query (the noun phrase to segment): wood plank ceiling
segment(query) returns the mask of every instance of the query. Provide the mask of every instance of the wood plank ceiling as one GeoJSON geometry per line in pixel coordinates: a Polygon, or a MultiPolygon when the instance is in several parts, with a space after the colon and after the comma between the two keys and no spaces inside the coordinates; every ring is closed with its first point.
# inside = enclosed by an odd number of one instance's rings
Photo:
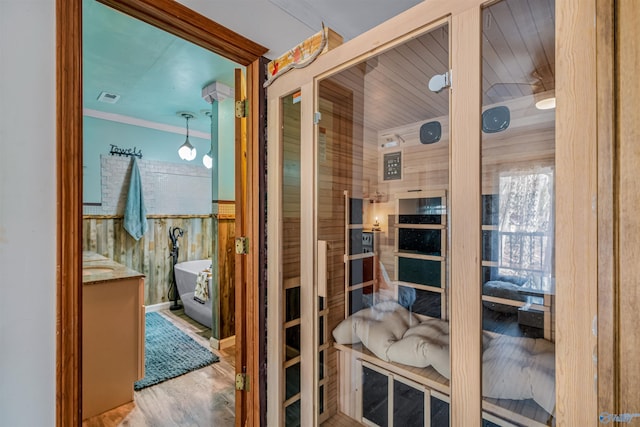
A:
{"type": "MultiPolygon", "coordinates": [[[[353,92],[354,99],[361,99],[362,111],[355,114],[356,121],[362,121],[367,130],[377,132],[448,115],[449,107],[448,91],[434,93],[428,90],[429,79],[434,75],[446,72],[449,68],[449,30],[447,24],[440,27],[329,78],[353,92]]],[[[483,11],[483,105],[491,105],[554,89],[555,63],[554,29],[555,23],[554,0],[512,0],[495,4],[483,11]]]]}

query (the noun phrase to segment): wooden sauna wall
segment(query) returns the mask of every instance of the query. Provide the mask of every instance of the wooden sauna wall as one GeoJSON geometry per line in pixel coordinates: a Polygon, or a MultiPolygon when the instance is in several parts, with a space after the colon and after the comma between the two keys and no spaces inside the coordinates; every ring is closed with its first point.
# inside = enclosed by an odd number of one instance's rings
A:
{"type": "MultiPolygon", "coordinates": [[[[401,146],[403,166],[402,181],[383,181],[381,177],[382,157],[385,153],[398,151],[398,147],[381,150],[370,148],[366,151],[364,173],[364,187],[369,189],[366,195],[374,202],[377,191],[382,201],[371,203],[365,222],[373,223],[375,215],[379,218],[382,230],[380,234],[380,257],[391,278],[394,273],[394,238],[395,194],[416,190],[448,190],[449,170],[449,116],[444,116],[390,129],[367,133],[372,134],[377,148],[385,139],[380,135],[393,134],[400,134],[405,141],[401,146]],[[438,120],[442,127],[442,136],[439,142],[429,145],[424,145],[419,142],[419,128],[424,122],[438,120]]],[[[554,110],[537,110],[531,96],[495,105],[507,105],[511,112],[511,123],[508,129],[499,133],[489,134],[483,133],[482,157],[483,161],[482,176],[482,194],[494,194],[498,192],[498,179],[500,172],[517,169],[522,170],[529,169],[535,166],[553,166],[555,156],[555,139],[554,110]]],[[[367,145],[372,142],[367,138],[367,145]]]]}
{"type": "MultiPolygon", "coordinates": [[[[212,255],[212,215],[158,216],[148,216],[148,231],[138,242],[130,236],[123,227],[123,216],[98,216],[88,215],[83,217],[83,250],[96,252],[128,267],[145,274],[145,305],[151,305],[169,301],[167,296],[171,275],[170,241],[168,236],[169,228],[178,226],[184,230],[184,235],[179,241],[180,245],[179,262],[190,260],[210,259],[212,255]]],[[[225,237],[227,251],[219,263],[228,273],[224,282],[232,286],[234,282],[233,275],[234,250],[228,251],[230,242],[234,240],[234,219],[220,220],[219,235],[225,237]]],[[[221,294],[235,295],[232,288],[228,290],[221,290],[221,294]]],[[[223,319],[233,314],[222,314],[223,319]]]]}
{"type": "MultiPolygon", "coordinates": [[[[318,202],[317,206],[318,230],[318,239],[328,241],[327,267],[327,290],[326,307],[328,311],[325,330],[327,340],[331,341],[331,331],[344,319],[345,297],[345,266],[344,262],[345,246],[345,204],[344,191],[348,190],[351,197],[362,197],[363,187],[363,132],[362,121],[363,105],[362,88],[364,84],[364,73],[362,67],[355,67],[340,75],[323,81],[319,85],[319,107],[322,117],[319,128],[318,165],[318,202]]],[[[321,421],[337,412],[338,390],[337,354],[333,346],[329,346],[326,351],[325,411],[321,421]]]]}

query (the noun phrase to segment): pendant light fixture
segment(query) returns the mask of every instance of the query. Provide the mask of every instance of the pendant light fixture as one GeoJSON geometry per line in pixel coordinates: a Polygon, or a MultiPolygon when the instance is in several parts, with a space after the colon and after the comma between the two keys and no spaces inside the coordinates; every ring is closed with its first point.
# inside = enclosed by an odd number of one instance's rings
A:
{"type": "MultiPolygon", "coordinates": [[[[204,155],[202,160],[203,164],[207,169],[211,169],[213,164],[213,156],[211,146],[210,149],[207,154],[204,155]]],[[[213,120],[211,111],[206,110],[205,112],[204,110],[204,114],[209,117],[211,121],[213,120]]]]}
{"type": "Polygon", "coordinates": [[[178,153],[181,159],[191,161],[196,158],[196,148],[190,143],[189,138],[189,120],[194,118],[196,116],[192,113],[186,112],[181,112],[177,114],[186,119],[186,139],[184,143],[180,147],[178,150],[178,153]]]}

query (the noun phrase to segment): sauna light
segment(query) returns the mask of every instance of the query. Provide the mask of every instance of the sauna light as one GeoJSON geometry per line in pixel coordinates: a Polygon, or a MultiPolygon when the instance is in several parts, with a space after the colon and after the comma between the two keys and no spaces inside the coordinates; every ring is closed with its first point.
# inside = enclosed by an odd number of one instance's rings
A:
{"type": "Polygon", "coordinates": [[[179,147],[178,153],[181,159],[189,161],[195,159],[196,155],[196,150],[193,146],[189,141],[189,119],[194,118],[194,115],[190,113],[183,112],[177,114],[181,116],[186,119],[186,139],[184,143],[179,147]]]}
{"type": "Polygon", "coordinates": [[[550,90],[545,92],[538,92],[533,94],[534,103],[536,108],[540,110],[545,110],[552,109],[556,107],[556,103],[555,92],[554,90],[550,90]]]}
{"type": "Polygon", "coordinates": [[[205,154],[202,160],[203,161],[203,165],[208,169],[212,169],[213,159],[211,150],[206,154],[205,154]]]}
{"type": "Polygon", "coordinates": [[[535,104],[536,108],[542,110],[552,109],[556,107],[556,98],[554,97],[550,97],[548,98],[542,99],[535,104]]]}
{"type": "Polygon", "coordinates": [[[382,135],[383,138],[385,138],[385,142],[381,144],[381,148],[388,148],[397,146],[406,141],[398,134],[394,134],[392,135],[382,135]]]}
{"type": "Polygon", "coordinates": [[[378,222],[378,218],[376,215],[375,220],[375,221],[372,227],[372,230],[375,231],[379,231],[381,230],[379,220],[378,222]]]}

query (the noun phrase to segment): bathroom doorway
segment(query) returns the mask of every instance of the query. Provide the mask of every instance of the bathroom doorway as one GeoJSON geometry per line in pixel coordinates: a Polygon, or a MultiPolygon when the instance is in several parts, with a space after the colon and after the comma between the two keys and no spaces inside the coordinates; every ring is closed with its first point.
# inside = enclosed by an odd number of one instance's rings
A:
{"type": "MultiPolygon", "coordinates": [[[[59,329],[58,340],[57,403],[58,425],[78,425],[80,412],[81,356],[81,274],[81,238],[82,184],[77,178],[82,170],[82,95],[82,90],[78,83],[81,79],[81,41],[80,37],[82,1],[58,1],[58,44],[65,47],[58,51],[58,104],[59,124],[58,129],[59,153],[65,153],[64,163],[59,155],[59,193],[58,262],[60,270],[58,281],[58,319],[59,329]]],[[[157,26],[246,66],[251,95],[248,100],[255,113],[261,95],[258,68],[261,64],[260,56],[267,50],[229,31],[222,31],[220,26],[174,2],[165,1],[155,2],[151,5],[140,6],[140,2],[124,1],[104,1],[120,11],[157,26]]],[[[236,136],[236,163],[242,173],[236,173],[236,210],[242,218],[236,223],[236,235],[250,236],[250,241],[259,242],[259,237],[251,235],[254,229],[248,226],[259,222],[250,218],[257,210],[258,188],[245,184],[255,172],[253,166],[242,165],[254,158],[253,151],[258,147],[259,123],[249,117],[235,120],[247,123],[245,137],[249,141],[242,144],[243,137],[236,136]]],[[[246,277],[249,270],[257,276],[258,268],[249,268],[257,263],[257,243],[252,254],[236,257],[236,282],[242,285],[236,289],[240,316],[236,320],[240,326],[236,331],[236,371],[251,373],[258,363],[250,357],[258,357],[259,340],[248,341],[257,348],[248,348],[246,337],[259,323],[257,306],[248,311],[243,299],[255,298],[252,288],[246,291],[241,287],[254,277],[246,277]]],[[[251,392],[236,391],[236,424],[257,422],[247,419],[247,404],[255,409],[260,389],[254,385],[251,392]]],[[[259,411],[250,416],[259,417],[259,411]]]]}

